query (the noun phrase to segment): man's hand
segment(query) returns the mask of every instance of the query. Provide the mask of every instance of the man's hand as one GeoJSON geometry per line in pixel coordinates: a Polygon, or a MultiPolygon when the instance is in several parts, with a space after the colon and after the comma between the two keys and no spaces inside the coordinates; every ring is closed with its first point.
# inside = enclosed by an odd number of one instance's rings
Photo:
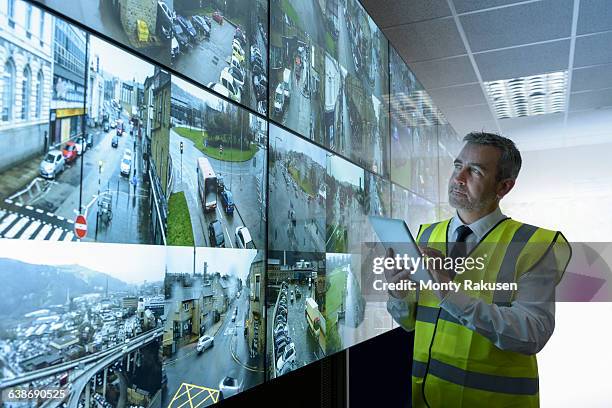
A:
{"type": "MultiPolygon", "coordinates": [[[[403,269],[395,268],[392,270],[385,268],[384,272],[387,283],[396,283],[409,280],[411,276],[411,268],[403,269]]],[[[393,297],[399,299],[404,299],[408,294],[411,291],[407,289],[405,290],[388,290],[389,294],[393,297]]],[[[395,252],[393,248],[389,248],[386,252],[386,257],[391,258],[395,258],[395,252]]]]}
{"type": "MultiPolygon", "coordinates": [[[[428,269],[431,275],[434,283],[447,283],[452,281],[452,280],[447,270],[441,269],[428,269]]],[[[418,246],[424,256],[428,258],[440,258],[445,259],[442,253],[436,249],[424,246],[418,246]]],[[[443,299],[447,295],[448,290],[444,290],[435,291],[435,292],[439,299],[443,299]]],[[[439,264],[444,264],[443,260],[439,264]]],[[[432,264],[436,265],[436,262],[432,262],[432,264]]]]}

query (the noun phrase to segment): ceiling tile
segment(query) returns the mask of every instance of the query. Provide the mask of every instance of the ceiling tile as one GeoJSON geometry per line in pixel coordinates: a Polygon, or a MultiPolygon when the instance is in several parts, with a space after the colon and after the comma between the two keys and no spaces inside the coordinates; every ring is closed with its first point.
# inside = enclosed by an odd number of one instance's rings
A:
{"type": "Polygon", "coordinates": [[[448,110],[461,107],[474,105],[485,104],[487,103],[485,96],[479,84],[473,84],[436,89],[428,91],[428,92],[432,99],[441,110],[446,109],[448,110]]]}
{"type": "Polygon", "coordinates": [[[570,40],[562,40],[549,43],[533,45],[483,53],[474,55],[479,70],[484,81],[508,79],[557,71],[567,70],[569,58],[569,52],[570,40]]]}
{"type": "Polygon", "coordinates": [[[407,62],[413,62],[462,55],[466,54],[466,52],[455,23],[452,18],[445,18],[415,23],[391,28],[384,30],[388,38],[396,47],[405,58],[407,62]]]}
{"type": "Polygon", "coordinates": [[[596,90],[602,88],[612,87],[612,64],[583,68],[573,70],[571,88],[572,92],[588,90],[596,90]]]}
{"type": "Polygon", "coordinates": [[[578,35],[582,34],[593,33],[606,30],[612,30],[612,8],[609,0],[581,0],[580,5],[577,32],[578,35]]]}
{"type": "Polygon", "coordinates": [[[453,0],[457,13],[470,12],[493,7],[508,5],[522,1],[520,0],[453,0]]]}
{"type": "Polygon", "coordinates": [[[477,106],[463,107],[455,109],[442,110],[448,121],[460,136],[472,131],[489,130],[497,131],[494,118],[491,113],[488,105],[479,105],[477,106]]]}
{"type": "Polygon", "coordinates": [[[471,64],[467,56],[455,57],[442,60],[410,63],[409,66],[421,84],[428,90],[437,88],[463,84],[477,82],[477,78],[474,72],[471,64]]]}
{"type": "Polygon", "coordinates": [[[596,108],[612,106],[612,89],[606,89],[608,90],[590,91],[588,92],[574,93],[570,95],[570,111],[584,110],[589,109],[596,109],[596,108]]]}
{"type": "Polygon", "coordinates": [[[605,33],[576,38],[574,63],[574,67],[581,67],[591,65],[612,63],[612,47],[609,45],[612,44],[612,32],[605,33]]]}
{"type": "Polygon", "coordinates": [[[572,0],[548,0],[539,2],[523,4],[489,11],[461,16],[460,19],[472,52],[478,52],[482,51],[567,37],[571,36],[572,10],[572,0]]]}
{"type": "Polygon", "coordinates": [[[451,13],[446,0],[411,1],[379,0],[362,0],[361,2],[373,19],[381,28],[431,19],[449,16],[451,13]]]}

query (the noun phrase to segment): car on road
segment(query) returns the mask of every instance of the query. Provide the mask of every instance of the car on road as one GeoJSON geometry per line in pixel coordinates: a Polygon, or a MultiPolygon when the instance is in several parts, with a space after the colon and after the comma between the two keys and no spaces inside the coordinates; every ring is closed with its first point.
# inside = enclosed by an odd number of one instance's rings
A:
{"type": "Polygon", "coordinates": [[[78,155],[76,144],[74,141],[70,141],[63,147],[62,152],[66,163],[71,163],[75,161],[78,155]]]}
{"type": "Polygon", "coordinates": [[[295,347],[292,342],[289,345],[285,346],[284,350],[282,354],[278,359],[276,367],[278,371],[282,370],[284,366],[288,364],[291,366],[295,365],[296,355],[295,347]]]}
{"type": "Polygon", "coordinates": [[[211,28],[210,26],[203,17],[198,15],[195,15],[191,17],[191,18],[193,26],[195,27],[199,34],[203,35],[206,38],[210,38],[211,28]]]}
{"type": "Polygon", "coordinates": [[[255,249],[255,247],[250,234],[248,228],[244,226],[236,227],[235,234],[235,240],[238,247],[244,249],[255,249]]]}
{"type": "Polygon", "coordinates": [[[219,11],[215,11],[212,15],[213,20],[219,24],[222,25],[224,20],[223,16],[219,11]]]}
{"type": "Polygon", "coordinates": [[[209,82],[211,83],[208,83],[207,87],[216,92],[227,98],[230,98],[230,92],[226,87],[221,84],[213,82],[209,82]]]}
{"type": "Polygon", "coordinates": [[[39,167],[40,175],[45,178],[55,178],[57,174],[63,171],[65,167],[65,159],[62,153],[58,150],[50,150],[46,155],[39,167]]]}
{"type": "Polygon", "coordinates": [[[214,221],[209,223],[208,229],[210,242],[212,247],[225,247],[224,237],[223,230],[221,223],[218,219],[214,221]]]}
{"type": "Polygon", "coordinates": [[[197,39],[197,32],[193,25],[192,24],[186,17],[180,15],[176,15],[176,20],[181,27],[184,31],[191,42],[195,42],[197,39]]]}
{"type": "Polygon", "coordinates": [[[85,138],[81,136],[75,140],[75,144],[77,152],[77,155],[82,155],[87,149],[87,143],[85,138]]]}
{"type": "Polygon", "coordinates": [[[293,290],[290,294],[290,302],[293,303],[294,301],[294,294],[293,290]]]}
{"type": "Polygon", "coordinates": [[[199,353],[209,348],[214,346],[214,338],[208,335],[204,335],[199,339],[196,347],[196,351],[199,353]]]}
{"type": "Polygon", "coordinates": [[[111,145],[113,148],[117,148],[118,146],[119,141],[119,137],[116,135],[114,135],[111,141],[111,145]]]}
{"type": "Polygon", "coordinates": [[[231,191],[227,190],[222,191],[221,194],[221,199],[223,206],[224,209],[227,214],[233,214],[235,207],[231,191]]]}
{"type": "Polygon", "coordinates": [[[110,127],[108,123],[105,123],[103,128],[104,132],[108,132],[110,129],[110,127]]]}
{"type": "Polygon", "coordinates": [[[116,129],[114,128],[116,128],[116,124],[114,121],[110,123],[110,128],[116,129]]]}
{"type": "Polygon", "coordinates": [[[93,134],[89,132],[86,138],[86,147],[89,148],[93,147],[93,134]]]}
{"type": "Polygon", "coordinates": [[[124,155],[121,161],[120,168],[121,175],[125,176],[129,176],[130,172],[131,171],[132,159],[131,155],[127,156],[128,155],[124,155]]]}
{"type": "Polygon", "coordinates": [[[235,378],[230,376],[225,376],[227,377],[223,378],[219,384],[220,398],[221,399],[227,398],[231,396],[235,395],[242,391],[242,383],[235,378]]]}
{"type": "Polygon", "coordinates": [[[301,296],[301,292],[297,287],[295,290],[295,295],[296,299],[297,299],[301,298],[302,294],[301,296]]]}

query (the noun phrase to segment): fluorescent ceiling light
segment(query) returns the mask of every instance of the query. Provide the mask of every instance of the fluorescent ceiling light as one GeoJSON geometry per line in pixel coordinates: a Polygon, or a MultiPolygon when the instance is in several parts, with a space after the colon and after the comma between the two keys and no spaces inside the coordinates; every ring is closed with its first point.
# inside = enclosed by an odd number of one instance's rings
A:
{"type": "Polygon", "coordinates": [[[498,119],[503,119],[544,114],[564,112],[567,89],[567,71],[560,71],[551,73],[504,80],[484,82],[490,100],[493,104],[498,119]]]}
{"type": "Polygon", "coordinates": [[[392,93],[390,100],[392,114],[396,120],[400,121],[405,126],[409,127],[443,125],[447,124],[445,117],[432,100],[428,93],[424,90],[416,90],[411,93],[402,92],[392,93]]]}

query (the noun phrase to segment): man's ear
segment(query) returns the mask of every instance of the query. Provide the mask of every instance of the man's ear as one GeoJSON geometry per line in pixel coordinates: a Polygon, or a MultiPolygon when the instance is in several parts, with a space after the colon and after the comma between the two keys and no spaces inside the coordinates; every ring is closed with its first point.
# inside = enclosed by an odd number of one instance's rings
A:
{"type": "Polygon", "coordinates": [[[496,194],[499,200],[500,199],[501,199],[511,191],[515,184],[515,179],[508,178],[499,182],[498,183],[496,194]]]}

